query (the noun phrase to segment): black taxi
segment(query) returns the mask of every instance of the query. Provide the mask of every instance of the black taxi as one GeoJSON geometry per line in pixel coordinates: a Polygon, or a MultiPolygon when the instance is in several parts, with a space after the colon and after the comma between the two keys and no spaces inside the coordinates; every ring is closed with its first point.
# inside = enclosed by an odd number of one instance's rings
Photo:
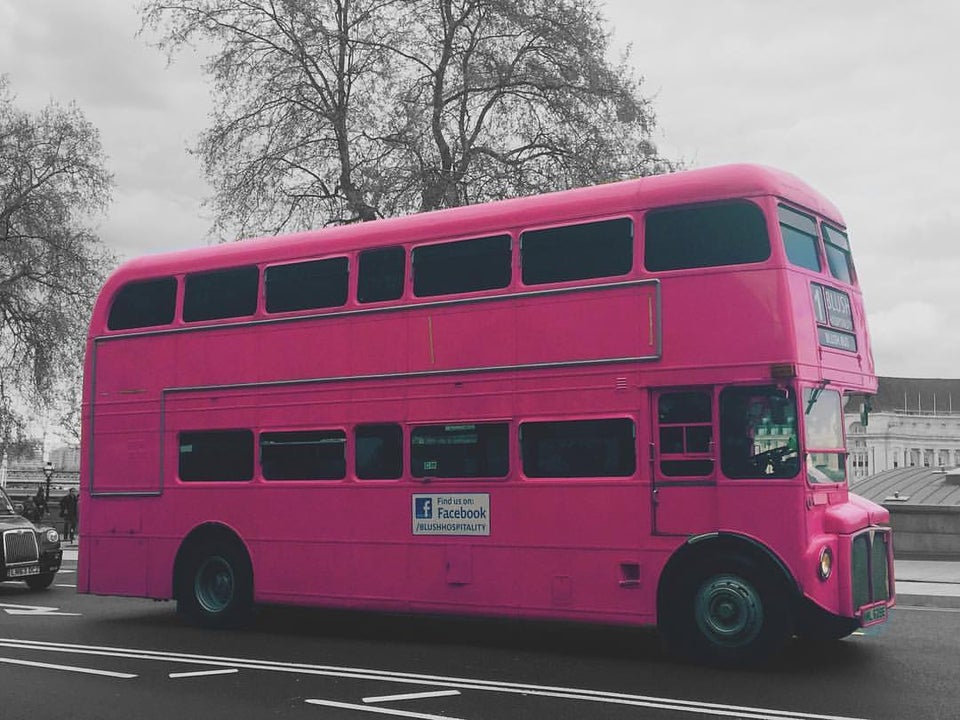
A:
{"type": "Polygon", "coordinates": [[[32,590],[41,590],[49,587],[61,565],[62,553],[59,532],[50,526],[36,525],[16,512],[14,504],[4,489],[0,486],[0,581],[24,581],[32,590]]]}

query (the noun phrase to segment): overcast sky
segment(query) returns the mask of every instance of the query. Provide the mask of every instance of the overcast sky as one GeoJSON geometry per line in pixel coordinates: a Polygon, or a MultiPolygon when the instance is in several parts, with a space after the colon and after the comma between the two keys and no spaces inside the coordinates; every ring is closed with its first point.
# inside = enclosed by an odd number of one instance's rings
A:
{"type": "MultiPolygon", "coordinates": [[[[632,61],[644,77],[646,94],[654,98],[659,127],[656,138],[665,155],[697,167],[732,162],[759,162],[794,172],[832,199],[845,215],[867,304],[874,354],[880,375],[960,378],[960,137],[960,3],[955,0],[792,0],[607,0],[606,9],[617,46],[632,45],[632,61]]],[[[186,151],[205,124],[209,101],[199,57],[179,55],[172,65],[138,36],[137,3],[126,0],[0,0],[0,73],[6,73],[21,108],[34,111],[50,100],[75,101],[99,130],[116,183],[114,203],[99,227],[102,239],[124,257],[206,243],[210,221],[199,204],[207,192],[198,163],[186,151]]]]}

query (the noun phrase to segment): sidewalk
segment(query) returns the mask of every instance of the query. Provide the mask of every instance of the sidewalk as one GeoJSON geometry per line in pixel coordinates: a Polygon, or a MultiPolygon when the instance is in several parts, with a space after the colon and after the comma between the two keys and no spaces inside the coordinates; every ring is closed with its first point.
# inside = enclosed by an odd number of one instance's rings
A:
{"type": "MultiPolygon", "coordinates": [[[[941,561],[905,560],[897,559],[895,563],[897,605],[902,606],[952,608],[960,609],[960,561],[941,561]]],[[[77,561],[78,543],[68,543],[63,546],[63,559],[77,561]]]]}
{"type": "Polygon", "coordinates": [[[898,605],[905,606],[960,608],[960,561],[895,560],[895,570],[897,601],[898,605]]]}

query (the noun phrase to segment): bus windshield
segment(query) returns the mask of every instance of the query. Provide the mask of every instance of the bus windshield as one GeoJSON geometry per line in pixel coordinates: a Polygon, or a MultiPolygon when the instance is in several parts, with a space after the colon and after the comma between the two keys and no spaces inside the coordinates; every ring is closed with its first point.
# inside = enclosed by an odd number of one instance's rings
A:
{"type": "Polygon", "coordinates": [[[741,479],[754,478],[761,479],[794,478],[799,471],[797,418],[795,397],[792,389],[773,386],[727,387],[720,396],[721,450],[721,466],[726,477],[741,479]]]}
{"type": "Polygon", "coordinates": [[[805,436],[807,475],[811,483],[831,483],[844,482],[846,478],[846,455],[843,435],[842,400],[839,392],[830,390],[812,389],[808,388],[804,392],[805,414],[805,436]]]}

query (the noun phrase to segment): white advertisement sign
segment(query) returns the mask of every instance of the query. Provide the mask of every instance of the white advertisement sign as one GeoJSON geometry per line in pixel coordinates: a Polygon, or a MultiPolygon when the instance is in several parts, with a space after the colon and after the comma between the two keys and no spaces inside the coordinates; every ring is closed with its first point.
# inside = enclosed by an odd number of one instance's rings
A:
{"type": "Polygon", "coordinates": [[[413,535],[482,536],[488,536],[490,532],[490,509],[489,494],[413,494],[412,509],[413,535]]]}

